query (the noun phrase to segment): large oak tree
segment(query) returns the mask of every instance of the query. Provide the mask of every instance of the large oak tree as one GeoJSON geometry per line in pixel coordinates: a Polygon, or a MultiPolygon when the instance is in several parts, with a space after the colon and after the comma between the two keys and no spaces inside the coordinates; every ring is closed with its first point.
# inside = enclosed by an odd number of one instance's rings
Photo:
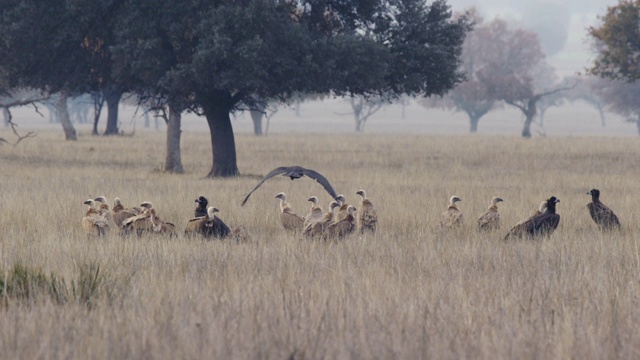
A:
{"type": "Polygon", "coordinates": [[[188,2],[128,0],[118,30],[117,57],[131,67],[131,74],[137,73],[143,87],[161,97],[178,103],[182,108],[201,113],[206,117],[210,130],[213,160],[209,176],[233,176],[238,174],[235,146],[230,113],[241,107],[251,107],[260,99],[278,99],[284,102],[296,93],[331,93],[337,95],[409,94],[426,96],[444,93],[463,78],[458,66],[462,43],[469,28],[465,18],[452,21],[450,7],[442,0],[428,4],[422,0],[282,1],[247,0],[193,1],[188,2]]]}

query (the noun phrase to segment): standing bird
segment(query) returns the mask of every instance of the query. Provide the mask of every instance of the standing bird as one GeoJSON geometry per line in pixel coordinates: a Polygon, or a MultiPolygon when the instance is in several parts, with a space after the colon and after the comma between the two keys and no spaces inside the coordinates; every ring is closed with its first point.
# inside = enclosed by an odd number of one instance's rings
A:
{"type": "Polygon", "coordinates": [[[308,199],[308,201],[312,202],[312,203],[309,214],[306,215],[304,219],[303,228],[305,229],[312,223],[322,218],[323,214],[321,206],[319,204],[318,198],[315,196],[313,196],[308,199]]]}
{"type": "Polygon", "coordinates": [[[88,205],[88,209],[85,215],[82,219],[82,226],[88,236],[101,236],[105,235],[109,227],[108,220],[102,216],[96,211],[95,206],[95,202],[93,199],[89,199],[84,202],[85,205],[88,205]]]}
{"type": "Polygon", "coordinates": [[[112,216],[112,212],[110,211],[109,206],[107,200],[105,196],[100,196],[94,199],[94,201],[96,201],[100,203],[96,209],[98,213],[109,221],[113,220],[112,216]]]}
{"type": "Polygon", "coordinates": [[[452,196],[449,202],[450,204],[446,210],[441,214],[440,225],[441,228],[454,228],[462,226],[464,223],[464,218],[462,213],[457,207],[455,203],[462,200],[457,196],[452,196]]]}
{"type": "Polygon", "coordinates": [[[335,222],[337,222],[345,218],[348,214],[347,210],[349,205],[346,202],[346,198],[341,194],[335,198],[336,201],[339,205],[340,206],[336,214],[335,222]]]}
{"type": "Polygon", "coordinates": [[[293,180],[306,176],[315,180],[322,185],[329,194],[334,199],[338,196],[328,180],[321,174],[313,170],[304,168],[300,166],[290,166],[288,167],[278,167],[270,172],[245,196],[241,203],[241,207],[247,202],[251,194],[255,191],[267,180],[275,176],[281,175],[289,177],[293,180]]]}
{"type": "Polygon", "coordinates": [[[282,192],[275,196],[276,199],[280,199],[280,220],[283,227],[287,230],[302,230],[304,223],[305,219],[301,216],[294,213],[291,209],[290,205],[287,201],[286,194],[282,192]]]}
{"type": "Polygon", "coordinates": [[[527,232],[533,237],[544,236],[550,236],[555,230],[559,224],[560,216],[556,212],[556,204],[560,202],[560,200],[554,196],[551,196],[547,201],[546,206],[546,210],[542,214],[535,216],[532,220],[532,224],[527,228],[527,232]]]}
{"type": "Polygon", "coordinates": [[[337,221],[330,225],[323,231],[322,236],[325,239],[341,239],[348,235],[352,233],[356,230],[356,211],[353,206],[349,205],[347,208],[347,215],[341,220],[337,221]]]}
{"type": "Polygon", "coordinates": [[[538,209],[530,216],[514,225],[509,232],[505,237],[505,240],[508,240],[510,238],[520,238],[524,237],[527,233],[527,229],[530,225],[535,217],[542,214],[545,210],[547,205],[547,200],[541,202],[538,209]]]}
{"type": "Polygon", "coordinates": [[[322,235],[323,231],[331,224],[335,214],[335,209],[339,207],[338,203],[336,201],[332,201],[329,206],[329,210],[319,219],[314,222],[310,223],[304,230],[304,235],[308,237],[314,237],[322,235]]]}
{"type": "Polygon", "coordinates": [[[605,230],[620,229],[621,225],[618,218],[613,211],[601,202],[599,198],[600,196],[600,191],[596,189],[591,189],[587,194],[592,196],[592,202],[587,205],[590,214],[595,223],[599,226],[601,230],[605,230]]]}
{"type": "Polygon", "coordinates": [[[175,236],[176,234],[175,229],[175,225],[171,223],[163,221],[157,216],[155,208],[150,208],[149,210],[151,225],[152,223],[152,229],[154,233],[164,234],[168,234],[170,236],[175,236]]]}
{"type": "Polygon", "coordinates": [[[357,210],[357,225],[361,232],[370,231],[371,233],[375,233],[377,228],[377,212],[372,203],[367,197],[366,191],[361,189],[355,193],[363,198],[361,201],[360,206],[357,210]]]}
{"type": "Polygon", "coordinates": [[[121,233],[125,235],[134,232],[138,236],[142,236],[144,233],[153,231],[153,224],[151,221],[151,214],[149,210],[154,207],[151,202],[145,201],[139,206],[142,208],[142,212],[138,215],[125,219],[122,223],[121,233]]]}
{"type": "Polygon", "coordinates": [[[112,218],[114,222],[118,227],[118,228],[122,228],[124,220],[131,217],[141,214],[141,209],[137,207],[132,208],[128,209],[125,209],[121,202],[120,198],[116,197],[114,200],[114,206],[112,210],[112,218]]]}
{"type": "Polygon", "coordinates": [[[219,211],[218,209],[213,207],[209,207],[205,216],[196,217],[188,221],[185,231],[185,235],[201,235],[206,238],[214,237],[213,229],[215,224],[214,221],[215,217],[215,213],[219,211]]]}
{"type": "Polygon", "coordinates": [[[194,201],[198,204],[195,209],[195,218],[199,217],[206,216],[208,212],[208,201],[204,196],[200,196],[194,201]]]}
{"type": "Polygon", "coordinates": [[[490,205],[487,211],[479,217],[478,222],[478,230],[495,230],[500,228],[501,224],[501,218],[498,212],[497,202],[503,202],[503,199],[497,197],[493,197],[490,202],[490,205]]]}

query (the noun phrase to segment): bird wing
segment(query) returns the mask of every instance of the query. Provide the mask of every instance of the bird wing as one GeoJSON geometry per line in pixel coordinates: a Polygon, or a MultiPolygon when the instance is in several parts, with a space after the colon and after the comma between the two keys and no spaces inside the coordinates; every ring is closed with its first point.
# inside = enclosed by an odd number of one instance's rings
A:
{"type": "Polygon", "coordinates": [[[275,176],[283,174],[285,174],[293,167],[279,167],[271,171],[265,176],[261,180],[244,198],[241,203],[241,206],[244,206],[251,194],[255,191],[267,180],[275,176]]]}
{"type": "Polygon", "coordinates": [[[322,185],[329,194],[331,197],[335,199],[338,195],[333,188],[327,179],[322,175],[316,171],[309,169],[301,168],[302,173],[307,176],[315,180],[322,185]]]}

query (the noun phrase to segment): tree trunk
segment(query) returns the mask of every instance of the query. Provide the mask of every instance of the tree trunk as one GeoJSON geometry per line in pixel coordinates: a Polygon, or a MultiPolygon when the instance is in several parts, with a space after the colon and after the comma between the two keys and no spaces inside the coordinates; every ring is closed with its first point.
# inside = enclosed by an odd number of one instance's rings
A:
{"type": "Polygon", "coordinates": [[[478,125],[479,121],[481,117],[476,115],[468,114],[470,122],[470,133],[477,133],[478,125]]]}
{"type": "Polygon", "coordinates": [[[93,126],[92,135],[98,136],[99,135],[98,128],[98,124],[101,114],[102,109],[104,104],[104,98],[101,93],[100,93],[95,92],[91,95],[94,102],[94,119],[93,126]]]}
{"type": "Polygon", "coordinates": [[[599,106],[598,109],[601,122],[602,127],[606,127],[606,123],[604,111],[602,106],[599,106]]]}
{"type": "Polygon", "coordinates": [[[230,113],[234,105],[230,94],[219,93],[202,100],[204,113],[208,123],[210,131],[212,148],[213,162],[211,169],[207,177],[230,177],[239,175],[236,158],[236,152],[233,129],[231,124],[230,113]]]}
{"type": "Polygon", "coordinates": [[[68,93],[65,91],[61,91],[58,95],[55,106],[57,114],[64,131],[65,135],[65,139],[73,141],[77,140],[76,132],[70,120],[67,104],[68,98],[68,93]]]}
{"type": "Polygon", "coordinates": [[[259,136],[263,135],[262,126],[262,121],[263,113],[262,109],[251,109],[250,112],[254,127],[254,135],[259,136]]]}
{"type": "Polygon", "coordinates": [[[108,113],[107,118],[107,125],[105,130],[104,135],[119,135],[118,122],[118,108],[123,92],[111,86],[107,86],[104,90],[104,97],[107,104],[107,109],[108,113]]]}
{"type": "Polygon", "coordinates": [[[3,115],[4,127],[9,127],[9,120],[10,116],[9,115],[9,111],[7,108],[3,107],[2,109],[3,111],[3,115]]]}
{"type": "Polygon", "coordinates": [[[169,110],[167,126],[167,145],[165,165],[165,171],[173,173],[183,173],[184,171],[181,161],[180,145],[181,135],[181,113],[176,111],[169,107],[169,110]]]}
{"type": "Polygon", "coordinates": [[[522,137],[527,138],[531,138],[531,132],[530,130],[531,124],[533,120],[533,116],[527,115],[524,123],[522,133],[522,137]]]}

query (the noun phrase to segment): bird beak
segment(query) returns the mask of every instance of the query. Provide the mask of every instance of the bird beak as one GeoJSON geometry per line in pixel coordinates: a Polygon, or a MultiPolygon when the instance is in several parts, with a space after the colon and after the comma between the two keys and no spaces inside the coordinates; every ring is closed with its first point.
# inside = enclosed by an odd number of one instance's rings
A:
{"type": "Polygon", "coordinates": [[[90,200],[86,200],[83,204],[90,205],[91,203],[91,201],[90,200]]]}
{"type": "Polygon", "coordinates": [[[200,200],[199,199],[195,199],[195,201],[196,203],[200,203],[200,200]]]}

